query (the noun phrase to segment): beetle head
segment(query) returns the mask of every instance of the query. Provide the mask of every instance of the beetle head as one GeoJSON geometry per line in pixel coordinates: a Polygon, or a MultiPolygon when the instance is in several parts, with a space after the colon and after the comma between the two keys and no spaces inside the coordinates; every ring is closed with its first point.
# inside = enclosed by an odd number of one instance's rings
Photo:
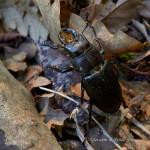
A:
{"type": "Polygon", "coordinates": [[[65,50],[70,57],[74,58],[78,57],[82,54],[85,53],[83,52],[90,48],[91,45],[82,33],[80,36],[79,33],[72,29],[68,28],[67,28],[65,29],[64,29],[60,32],[59,37],[60,40],[64,45],[65,50]],[[68,34],[73,35],[73,39],[68,41],[67,42],[66,38],[63,38],[62,33],[63,32],[64,32],[68,34]]]}

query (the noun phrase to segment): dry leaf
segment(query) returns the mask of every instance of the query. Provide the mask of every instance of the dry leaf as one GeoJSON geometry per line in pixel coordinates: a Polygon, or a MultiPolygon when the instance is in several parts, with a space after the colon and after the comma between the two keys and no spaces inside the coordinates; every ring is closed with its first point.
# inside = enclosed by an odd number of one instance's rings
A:
{"type": "Polygon", "coordinates": [[[6,46],[5,45],[4,50],[5,59],[10,58],[15,55],[18,54],[18,50],[8,46],[6,46]]]}
{"type": "Polygon", "coordinates": [[[25,25],[29,27],[29,31],[28,31],[30,36],[31,36],[33,40],[38,41],[40,37],[44,39],[47,39],[48,33],[47,27],[46,29],[44,25],[41,21],[40,21],[37,15],[31,14],[26,14],[24,18],[24,23],[27,24],[25,25]]]}
{"type": "Polygon", "coordinates": [[[31,79],[35,77],[40,76],[38,75],[42,72],[42,68],[41,67],[36,65],[37,66],[31,66],[27,68],[26,72],[26,76],[24,80],[24,82],[27,82],[31,79]]]}
{"type": "Polygon", "coordinates": [[[142,33],[148,42],[150,42],[150,39],[147,33],[146,29],[144,25],[138,21],[133,19],[132,22],[135,27],[142,33]]]}
{"type": "Polygon", "coordinates": [[[82,9],[81,8],[80,14],[81,18],[85,21],[88,21],[86,20],[90,21],[91,24],[95,18],[96,19],[101,20],[111,12],[115,6],[115,4],[113,3],[109,3],[105,5],[101,4],[94,4],[82,9]],[[88,14],[88,19],[87,16],[87,12],[88,14]]]}
{"type": "Polygon", "coordinates": [[[9,70],[16,72],[20,71],[24,71],[27,67],[27,66],[26,62],[19,62],[11,58],[9,58],[3,61],[3,62],[6,68],[9,70]]]}
{"type": "Polygon", "coordinates": [[[30,0],[17,0],[17,2],[12,3],[10,3],[10,5],[8,0],[4,2],[2,1],[0,1],[1,8],[0,9],[0,14],[4,19],[4,25],[5,30],[12,29],[14,30],[17,29],[21,35],[26,36],[28,35],[28,33],[30,34],[31,38],[37,41],[39,40],[39,37],[41,37],[46,40],[48,35],[49,34],[47,29],[44,24],[40,21],[40,18],[38,13],[38,9],[34,6],[30,7],[30,0]],[[15,3],[15,5],[13,4],[15,3]],[[8,3],[8,7],[7,5],[8,3]]]}
{"type": "Polygon", "coordinates": [[[0,49],[2,47],[3,48],[5,46],[11,46],[16,47],[22,42],[23,38],[20,34],[12,33],[0,33],[0,49]]]}
{"type": "Polygon", "coordinates": [[[42,97],[46,97],[50,98],[54,96],[54,94],[52,93],[48,94],[44,94],[39,96],[42,97]]]}
{"type": "Polygon", "coordinates": [[[134,140],[136,144],[136,145],[138,148],[138,150],[149,150],[150,148],[150,140],[134,140]]]}
{"type": "Polygon", "coordinates": [[[132,63],[135,63],[140,61],[149,56],[150,56],[150,50],[149,50],[143,54],[140,55],[133,59],[128,62],[132,63]]]}
{"type": "Polygon", "coordinates": [[[123,2],[117,7],[107,16],[102,20],[101,20],[109,30],[111,33],[116,31],[116,30],[120,29],[124,26],[131,22],[133,20],[131,19],[136,19],[138,16],[136,7],[142,4],[141,3],[140,0],[127,0],[123,2]]]}
{"type": "Polygon", "coordinates": [[[12,56],[13,59],[17,61],[21,61],[25,60],[27,54],[24,52],[22,52],[16,55],[12,56]]]}
{"type": "Polygon", "coordinates": [[[141,2],[145,5],[139,7],[137,10],[140,15],[145,18],[150,19],[150,1],[148,0],[144,0],[141,2]]]}
{"type": "Polygon", "coordinates": [[[135,39],[130,37],[126,34],[120,30],[119,30],[113,34],[109,33],[109,32],[102,22],[95,20],[94,19],[93,26],[94,27],[96,34],[97,32],[97,38],[100,38],[102,40],[105,50],[105,55],[108,56],[112,54],[113,55],[120,55],[124,53],[133,52],[139,50],[144,47],[145,47],[147,43],[144,43],[144,44],[140,42],[135,39]]]}
{"type": "Polygon", "coordinates": [[[55,124],[61,126],[64,124],[64,120],[70,116],[66,114],[61,110],[60,109],[58,110],[53,110],[50,105],[49,103],[49,99],[47,100],[46,98],[45,103],[45,105],[41,112],[39,114],[44,120],[44,121],[49,129],[51,129],[52,124],[55,124]]]}
{"type": "Polygon", "coordinates": [[[30,59],[31,59],[35,58],[36,52],[37,54],[38,49],[36,45],[32,43],[22,43],[22,45],[21,43],[17,49],[19,52],[25,52],[27,54],[27,58],[30,59]]]}
{"type": "Polygon", "coordinates": [[[28,28],[24,22],[21,15],[20,14],[15,7],[14,5],[13,7],[9,7],[3,8],[0,9],[0,13],[4,18],[4,22],[6,27],[14,30],[17,29],[18,29],[19,33],[24,36],[27,36],[28,32],[28,28]]]}
{"type": "MultiPolygon", "coordinates": [[[[74,86],[71,85],[70,87],[70,91],[74,93],[78,96],[81,97],[81,83],[79,83],[74,86]]],[[[85,90],[84,92],[84,99],[89,100],[90,99],[85,90]]]]}
{"type": "MultiPolygon", "coordinates": [[[[144,47],[145,47],[147,43],[142,43],[133,38],[130,37],[126,34],[120,30],[119,30],[113,34],[110,33],[103,23],[97,20],[94,20],[92,26],[94,27],[96,34],[97,38],[100,38],[102,42],[104,48],[105,54],[106,57],[110,57],[123,54],[124,53],[133,52],[139,50],[144,47]]],[[[80,35],[84,29],[86,25],[85,23],[80,16],[73,14],[72,14],[70,18],[70,28],[76,30],[80,35]]],[[[99,50],[99,46],[95,40],[94,41],[95,37],[93,31],[89,26],[85,31],[84,34],[91,44],[95,45],[99,50]]]]}
{"type": "Polygon", "coordinates": [[[44,77],[40,76],[38,77],[34,77],[31,79],[25,84],[26,88],[30,90],[30,91],[34,88],[42,86],[45,86],[51,84],[51,81],[44,77]]]}
{"type": "Polygon", "coordinates": [[[50,37],[53,42],[57,44],[61,44],[58,37],[59,34],[61,29],[60,22],[60,17],[59,19],[60,13],[60,2],[59,0],[55,0],[52,5],[51,2],[52,1],[46,0],[36,0],[37,3],[41,12],[43,19],[47,27],[50,32],[50,37]]]}

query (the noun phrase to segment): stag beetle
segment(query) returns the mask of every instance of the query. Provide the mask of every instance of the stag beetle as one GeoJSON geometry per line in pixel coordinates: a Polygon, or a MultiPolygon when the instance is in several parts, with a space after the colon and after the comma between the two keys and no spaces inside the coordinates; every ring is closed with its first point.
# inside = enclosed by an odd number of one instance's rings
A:
{"type": "Polygon", "coordinates": [[[112,113],[117,112],[121,104],[122,98],[123,100],[120,85],[118,81],[118,78],[113,68],[113,67],[109,61],[105,60],[99,50],[93,45],[89,43],[89,42],[83,34],[85,28],[80,36],[75,30],[69,28],[65,28],[67,29],[64,29],[60,32],[59,37],[60,41],[64,44],[64,49],[66,53],[70,56],[70,59],[72,64],[69,68],[65,68],[61,70],[57,68],[52,68],[58,71],[64,73],[72,70],[76,70],[78,72],[82,75],[81,90],[82,95],[81,98],[81,104],[83,103],[84,95],[84,91],[85,89],[87,93],[90,98],[89,111],[89,117],[90,115],[89,123],[91,120],[91,110],[92,104],[96,105],[99,109],[107,113],[112,113]],[[63,32],[64,32],[68,34],[72,34],[74,38],[70,41],[68,43],[64,37],[63,39],[62,32],[63,32]]]}
{"type": "Polygon", "coordinates": [[[82,95],[81,103],[83,102],[84,96],[84,88],[90,98],[90,104],[93,104],[103,111],[108,113],[112,113],[117,112],[121,104],[122,96],[120,85],[118,81],[118,78],[114,71],[113,67],[109,61],[103,59],[103,57],[99,50],[93,45],[89,43],[89,42],[82,33],[80,36],[77,32],[72,29],[68,28],[61,30],[64,32],[68,32],[66,33],[71,34],[75,37],[69,42],[67,42],[62,36],[61,32],[60,31],[59,38],[60,40],[64,45],[65,52],[70,56],[70,58],[72,65],[70,68],[66,68],[60,71],[63,73],[64,72],[70,71],[74,69],[75,70],[81,74],[83,78],[82,79],[81,85],[82,95]]]}

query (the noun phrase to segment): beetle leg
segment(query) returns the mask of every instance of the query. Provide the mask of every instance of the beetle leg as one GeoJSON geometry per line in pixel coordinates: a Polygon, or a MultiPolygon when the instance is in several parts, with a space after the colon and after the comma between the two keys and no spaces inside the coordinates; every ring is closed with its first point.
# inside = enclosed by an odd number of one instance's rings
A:
{"type": "Polygon", "coordinates": [[[84,98],[84,88],[85,90],[83,82],[84,78],[82,78],[81,87],[81,106],[83,104],[84,98]]]}
{"type": "Polygon", "coordinates": [[[83,142],[84,145],[85,143],[85,142],[87,139],[89,135],[91,127],[91,119],[92,105],[92,98],[89,102],[89,120],[87,133],[85,134],[85,138],[83,142]]]}
{"type": "Polygon", "coordinates": [[[90,99],[89,104],[89,130],[91,127],[91,118],[92,106],[92,99],[90,99]]]}
{"type": "Polygon", "coordinates": [[[56,66],[51,66],[52,69],[58,72],[64,73],[74,70],[73,66],[71,66],[61,69],[54,67],[56,66]]]}

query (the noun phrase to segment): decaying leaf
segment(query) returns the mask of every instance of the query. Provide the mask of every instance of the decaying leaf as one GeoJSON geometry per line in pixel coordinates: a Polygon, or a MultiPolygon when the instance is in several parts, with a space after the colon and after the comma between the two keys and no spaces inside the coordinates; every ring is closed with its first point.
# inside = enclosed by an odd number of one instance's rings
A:
{"type": "Polygon", "coordinates": [[[22,16],[17,10],[14,5],[13,7],[11,7],[1,8],[0,11],[1,16],[5,17],[4,18],[4,22],[6,27],[14,30],[17,29],[18,29],[19,33],[24,36],[27,36],[28,32],[28,28],[24,22],[22,18],[22,16]]]}
{"type": "Polygon", "coordinates": [[[44,77],[40,76],[36,77],[34,77],[25,84],[26,88],[30,90],[30,91],[34,88],[42,86],[45,86],[51,84],[51,81],[44,77]]]}
{"type": "Polygon", "coordinates": [[[15,30],[16,29],[18,30],[21,35],[26,36],[28,35],[28,32],[30,34],[31,38],[37,41],[38,41],[40,36],[41,37],[44,39],[47,39],[48,33],[48,31],[44,24],[40,21],[40,18],[38,14],[38,8],[37,10],[36,6],[30,7],[30,0],[17,0],[16,4],[15,1],[13,3],[9,3],[9,1],[5,1],[5,4],[2,0],[0,3],[1,7],[0,10],[0,14],[4,19],[4,27],[6,30],[11,29],[15,30]],[[8,7],[7,5],[8,2],[8,7]]]}
{"type": "Polygon", "coordinates": [[[22,42],[23,38],[20,34],[12,33],[0,33],[0,48],[2,48],[6,46],[11,46],[16,47],[22,42]]]}
{"type": "Polygon", "coordinates": [[[60,1],[58,0],[53,1],[53,5],[52,3],[51,5],[52,1],[50,0],[51,1],[47,0],[40,1],[42,0],[36,0],[37,3],[41,12],[43,19],[47,27],[50,32],[50,36],[51,40],[57,44],[61,44],[58,37],[59,33],[61,29],[60,24],[60,17],[59,19],[60,11],[60,1]]]}
{"type": "Polygon", "coordinates": [[[39,102],[43,102],[44,103],[44,107],[40,113],[39,114],[44,120],[44,121],[49,129],[51,128],[52,124],[55,124],[61,126],[64,124],[64,120],[70,116],[66,114],[61,110],[53,110],[50,105],[49,100],[50,99],[45,99],[39,102]]]}
{"type": "Polygon", "coordinates": [[[38,50],[37,46],[35,44],[31,43],[22,43],[22,45],[21,43],[17,49],[19,52],[25,52],[27,54],[27,58],[29,59],[33,59],[35,56],[38,50]]]}
{"type": "Polygon", "coordinates": [[[150,19],[150,1],[148,0],[143,0],[142,2],[144,5],[138,8],[138,13],[145,18],[150,19]]]}
{"type": "Polygon", "coordinates": [[[101,4],[94,4],[82,9],[81,10],[80,14],[81,18],[85,21],[88,21],[86,20],[90,21],[91,24],[95,18],[96,19],[101,20],[111,12],[115,6],[115,4],[113,3],[109,3],[105,5],[101,4]]]}
{"type": "Polygon", "coordinates": [[[11,58],[9,58],[3,61],[3,62],[6,68],[9,70],[16,72],[20,71],[24,71],[27,67],[27,66],[26,62],[20,62],[15,60],[11,58]]]}
{"type": "Polygon", "coordinates": [[[137,7],[141,5],[141,4],[140,0],[127,0],[123,2],[117,7],[107,16],[102,20],[101,20],[105,25],[111,33],[116,31],[116,30],[120,29],[124,26],[131,22],[133,18],[134,19],[138,18],[138,15],[136,9],[137,11],[137,7]]]}
{"type": "Polygon", "coordinates": [[[24,82],[26,82],[33,78],[33,77],[40,76],[38,75],[42,72],[42,68],[39,66],[38,66],[34,65],[36,66],[31,66],[27,68],[26,72],[26,76],[24,80],[24,82]]]}
{"type": "Polygon", "coordinates": [[[22,52],[16,55],[12,56],[13,59],[17,61],[21,61],[25,60],[27,54],[24,52],[22,52]]]}
{"type": "MultiPolygon", "coordinates": [[[[137,51],[146,46],[147,43],[144,43],[144,44],[140,42],[135,39],[130,37],[126,34],[120,30],[117,31],[113,34],[110,33],[103,23],[97,20],[94,20],[92,24],[95,30],[97,38],[100,39],[101,39],[104,49],[105,53],[105,56],[109,57],[112,56],[120,55],[124,53],[132,52],[137,51]]],[[[74,14],[72,14],[70,18],[70,28],[72,28],[78,32],[80,35],[84,29],[86,25],[84,21],[83,21],[81,17],[74,14]]],[[[84,34],[88,40],[98,48],[100,47],[98,45],[97,47],[97,42],[94,40],[95,38],[93,31],[89,26],[85,31],[84,34]]]]}
{"type": "Polygon", "coordinates": [[[150,56],[150,50],[148,50],[148,51],[140,55],[133,59],[128,62],[132,63],[135,63],[140,61],[149,56],[150,56]]]}
{"type": "MultiPolygon", "coordinates": [[[[70,87],[70,91],[74,93],[78,96],[81,97],[81,83],[79,83],[74,86],[71,85],[70,87]]],[[[85,90],[84,93],[84,97],[87,101],[88,100],[90,99],[85,90]]]]}
{"type": "Polygon", "coordinates": [[[149,150],[150,146],[150,141],[148,140],[135,140],[136,146],[137,146],[139,150],[149,150]]]}
{"type": "Polygon", "coordinates": [[[150,42],[150,39],[147,33],[146,29],[144,25],[138,21],[133,19],[132,22],[137,29],[142,33],[148,42],[150,42]]]}
{"type": "Polygon", "coordinates": [[[47,27],[46,29],[43,24],[39,19],[37,15],[31,14],[26,14],[24,18],[24,22],[28,27],[29,29],[28,30],[29,34],[32,38],[33,39],[36,41],[38,41],[40,37],[44,39],[47,39],[48,33],[47,27]]]}

